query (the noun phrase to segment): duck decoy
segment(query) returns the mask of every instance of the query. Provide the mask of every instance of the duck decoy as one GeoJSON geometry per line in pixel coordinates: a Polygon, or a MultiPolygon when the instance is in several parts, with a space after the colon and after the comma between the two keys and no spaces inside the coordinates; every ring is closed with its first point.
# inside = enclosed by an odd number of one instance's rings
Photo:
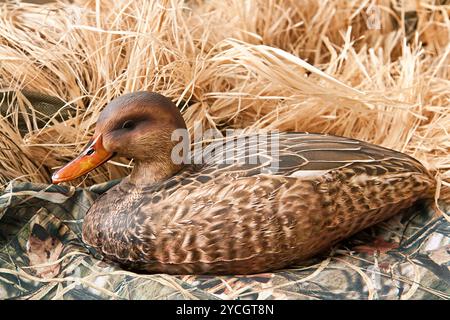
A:
{"type": "MultiPolygon", "coordinates": [[[[255,163],[246,160],[257,153],[251,144],[227,144],[228,138],[216,140],[206,147],[213,155],[200,164],[178,163],[172,160],[173,149],[180,141],[172,141],[172,132],[187,127],[179,110],[171,100],[157,93],[145,92],[134,92],[115,98],[102,111],[97,122],[93,138],[78,157],[52,175],[53,184],[68,181],[84,175],[116,155],[134,159],[134,167],[130,175],[98,198],[86,214],[83,224],[83,241],[101,252],[105,257],[133,270],[174,274],[251,274],[277,270],[313,257],[359,231],[389,218],[423,198],[432,198],[435,186],[434,178],[419,161],[403,153],[353,139],[323,134],[297,133],[272,133],[278,145],[277,155],[278,165],[271,169],[271,156],[261,155],[262,161],[255,163]]],[[[267,146],[269,142],[257,140],[257,147],[267,146]]]]}

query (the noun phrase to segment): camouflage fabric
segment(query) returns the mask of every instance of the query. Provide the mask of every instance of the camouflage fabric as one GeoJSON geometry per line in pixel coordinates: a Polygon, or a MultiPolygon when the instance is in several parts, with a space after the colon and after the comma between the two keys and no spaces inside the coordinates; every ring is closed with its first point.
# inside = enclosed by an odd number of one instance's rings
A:
{"type": "MultiPolygon", "coordinates": [[[[419,204],[387,221],[366,230],[341,243],[329,253],[288,269],[271,273],[248,276],[174,276],[162,274],[138,274],[122,269],[114,263],[101,260],[101,256],[81,242],[81,228],[84,215],[95,199],[103,192],[118,182],[112,182],[85,189],[12,182],[0,196],[0,299],[7,299],[450,299],[450,263],[450,224],[425,204],[419,204]]],[[[441,202],[440,207],[449,211],[449,207],[441,202]]]]}
{"type": "Polygon", "coordinates": [[[25,118],[29,117],[35,114],[36,123],[38,128],[42,128],[50,119],[56,115],[56,120],[66,120],[75,115],[75,109],[70,105],[66,105],[65,102],[57,97],[47,95],[37,92],[25,90],[21,91],[4,91],[0,90],[0,116],[7,117],[11,112],[11,106],[17,107],[17,97],[20,96],[24,99],[24,103],[23,108],[17,108],[20,110],[17,114],[17,125],[21,134],[24,135],[29,132],[26,123],[25,118]]]}

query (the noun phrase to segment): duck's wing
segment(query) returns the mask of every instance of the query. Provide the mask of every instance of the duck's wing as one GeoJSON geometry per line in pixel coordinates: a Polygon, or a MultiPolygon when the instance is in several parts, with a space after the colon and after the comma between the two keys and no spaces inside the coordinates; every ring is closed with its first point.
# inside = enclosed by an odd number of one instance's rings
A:
{"type": "Polygon", "coordinates": [[[268,135],[249,135],[219,140],[209,144],[206,148],[195,151],[191,159],[191,164],[171,178],[157,185],[143,190],[148,193],[149,198],[157,197],[156,202],[181,189],[189,193],[203,188],[205,184],[216,184],[223,185],[240,178],[253,177],[264,175],[283,177],[295,177],[301,179],[315,179],[331,173],[338,175],[340,179],[347,179],[351,176],[367,175],[378,179],[383,179],[397,175],[404,175],[417,174],[431,181],[433,178],[420,162],[404,153],[354,139],[323,134],[297,133],[276,133],[268,135]]]}
{"type": "Polygon", "coordinates": [[[415,172],[426,173],[427,171],[419,161],[403,153],[361,141],[343,137],[320,134],[298,133],[283,133],[279,134],[244,135],[240,137],[222,140],[211,144],[203,150],[203,158],[197,152],[193,158],[204,160],[204,164],[201,170],[202,174],[218,175],[223,173],[250,176],[263,173],[286,176],[298,176],[323,173],[332,170],[336,170],[344,167],[353,166],[357,170],[364,170],[373,175],[389,172],[415,172]]]}

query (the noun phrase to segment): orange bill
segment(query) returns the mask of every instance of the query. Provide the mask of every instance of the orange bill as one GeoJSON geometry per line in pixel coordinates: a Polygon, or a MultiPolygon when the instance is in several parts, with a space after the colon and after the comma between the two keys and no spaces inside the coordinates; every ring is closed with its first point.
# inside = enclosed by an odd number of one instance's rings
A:
{"type": "Polygon", "coordinates": [[[53,174],[52,181],[54,184],[58,183],[72,180],[77,178],[91,171],[102,164],[110,159],[114,154],[106,151],[103,146],[102,141],[102,135],[100,134],[90,141],[87,146],[83,151],[77,158],[73,160],[53,174]]]}

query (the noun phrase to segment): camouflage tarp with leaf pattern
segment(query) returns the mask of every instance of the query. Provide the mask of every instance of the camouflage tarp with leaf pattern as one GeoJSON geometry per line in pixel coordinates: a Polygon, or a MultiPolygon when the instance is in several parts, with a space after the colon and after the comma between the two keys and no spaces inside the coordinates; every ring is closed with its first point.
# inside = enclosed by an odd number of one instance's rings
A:
{"type": "Polygon", "coordinates": [[[330,255],[321,256],[302,265],[271,273],[248,276],[175,276],[160,274],[138,274],[124,270],[110,262],[102,261],[100,256],[84,245],[81,239],[81,228],[84,215],[96,197],[116,183],[116,181],[85,189],[12,182],[0,197],[0,298],[17,299],[226,299],[446,299],[450,298],[450,238],[450,224],[422,203],[374,227],[370,228],[339,244],[330,255]]]}

